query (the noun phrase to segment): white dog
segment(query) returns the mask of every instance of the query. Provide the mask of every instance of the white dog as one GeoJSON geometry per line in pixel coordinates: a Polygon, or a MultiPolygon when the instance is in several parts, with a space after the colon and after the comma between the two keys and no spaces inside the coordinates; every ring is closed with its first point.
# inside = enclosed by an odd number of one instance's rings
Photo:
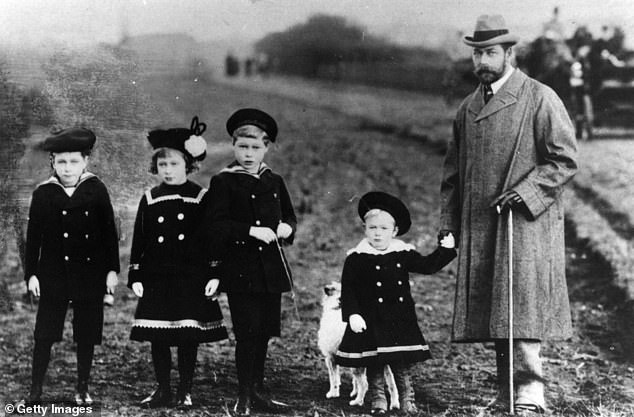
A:
{"type": "MultiPolygon", "coordinates": [[[[334,358],[345,331],[347,323],[343,321],[340,303],[341,291],[341,284],[334,281],[324,287],[324,294],[322,300],[322,313],[318,335],[318,345],[324,357],[329,374],[330,388],[325,398],[338,398],[340,394],[340,367],[334,363],[334,358]]],[[[361,406],[364,402],[364,398],[368,389],[368,383],[365,368],[352,368],[352,390],[349,397],[354,397],[349,404],[361,406]]],[[[390,409],[400,409],[399,399],[393,373],[387,364],[384,373],[390,396],[390,409]]]]}

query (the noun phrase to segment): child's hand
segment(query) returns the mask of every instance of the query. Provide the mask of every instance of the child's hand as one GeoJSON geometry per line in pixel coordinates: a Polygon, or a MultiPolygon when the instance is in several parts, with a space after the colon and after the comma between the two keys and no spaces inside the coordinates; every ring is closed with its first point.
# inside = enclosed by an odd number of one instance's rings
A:
{"type": "Polygon", "coordinates": [[[350,326],[353,332],[358,333],[360,333],[367,329],[366,324],[366,323],[362,316],[358,314],[354,314],[350,316],[349,321],[350,326]]]}
{"type": "Polygon", "coordinates": [[[117,286],[118,282],[118,277],[116,272],[114,271],[109,271],[107,275],[106,284],[107,290],[107,294],[114,294],[115,288],[117,286]]]}
{"type": "Polygon", "coordinates": [[[276,240],[277,236],[275,232],[271,229],[267,227],[261,227],[251,226],[249,232],[250,236],[263,242],[268,244],[276,240]]]}
{"type": "Polygon", "coordinates": [[[134,293],[137,297],[142,298],[143,296],[144,291],[143,284],[140,282],[134,282],[132,285],[132,289],[134,293]]]}
{"type": "Polygon", "coordinates": [[[292,234],[293,230],[291,226],[285,223],[280,223],[277,228],[277,237],[280,239],[285,239],[289,237],[292,234]]]}
{"type": "Polygon", "coordinates": [[[205,290],[205,296],[213,300],[217,300],[217,291],[219,284],[219,279],[210,279],[206,285],[205,290]]]}
{"type": "Polygon", "coordinates": [[[39,297],[40,295],[40,289],[39,282],[38,278],[34,275],[33,275],[29,278],[28,285],[28,291],[30,291],[34,296],[39,297]]]}
{"type": "Polygon", "coordinates": [[[455,239],[452,233],[449,232],[449,233],[440,240],[440,246],[444,247],[445,248],[451,248],[451,249],[455,248],[455,239]]]}

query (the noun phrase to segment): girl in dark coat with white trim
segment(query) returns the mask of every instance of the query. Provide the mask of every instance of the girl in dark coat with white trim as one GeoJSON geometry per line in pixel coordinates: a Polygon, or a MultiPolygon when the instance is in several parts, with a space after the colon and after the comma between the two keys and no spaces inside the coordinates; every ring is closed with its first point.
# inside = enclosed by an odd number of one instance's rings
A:
{"type": "Polygon", "coordinates": [[[431,255],[423,256],[411,245],[394,238],[407,232],[411,224],[409,211],[400,200],[386,193],[376,191],[365,194],[360,200],[358,209],[359,215],[364,222],[365,238],[354,248],[348,252],[342,275],[342,315],[348,325],[336,355],[336,362],[340,365],[350,367],[367,367],[372,414],[385,414],[387,406],[383,368],[387,363],[391,366],[399,393],[401,409],[408,413],[417,412],[410,377],[412,363],[425,361],[430,358],[429,348],[418,326],[414,300],[411,295],[409,281],[409,272],[428,274],[437,272],[450,262],[456,255],[452,236],[446,237],[431,255]]]}
{"type": "Polygon", "coordinates": [[[197,168],[196,163],[206,157],[206,141],[200,136],[206,127],[195,117],[190,129],[180,128],[150,131],[147,138],[154,149],[150,171],[161,178],[161,184],[145,192],[140,202],[135,223],[131,253],[128,285],[139,298],[131,333],[131,340],[151,342],[152,359],[159,387],[140,403],[149,407],[170,406],[171,402],[170,376],[171,364],[170,346],[178,346],[178,365],[180,378],[177,395],[177,405],[192,407],[191,394],[198,344],[222,340],[228,337],[217,298],[211,298],[219,282],[210,278],[208,246],[202,229],[207,190],[187,179],[187,175],[197,168]]]}

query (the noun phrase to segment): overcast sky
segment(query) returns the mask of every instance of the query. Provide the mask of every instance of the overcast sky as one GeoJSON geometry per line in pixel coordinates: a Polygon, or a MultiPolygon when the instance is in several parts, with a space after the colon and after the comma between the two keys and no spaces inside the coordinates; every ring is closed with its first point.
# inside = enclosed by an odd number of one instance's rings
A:
{"type": "Polygon", "coordinates": [[[602,24],[622,26],[626,33],[628,46],[634,46],[634,2],[630,0],[569,0],[565,1],[537,0],[283,0],[0,0],[0,42],[22,45],[40,45],[55,41],[74,42],[117,41],[125,30],[131,35],[164,32],[185,32],[200,40],[223,40],[234,39],[244,41],[256,40],[268,33],[283,30],[291,25],[303,22],[312,14],[323,13],[340,15],[366,27],[370,33],[381,35],[403,43],[437,45],[457,30],[471,33],[478,14],[500,13],[504,15],[510,28],[525,38],[534,38],[543,23],[550,18],[554,6],[559,5],[561,20],[570,33],[576,25],[587,24],[596,34],[602,24]]]}

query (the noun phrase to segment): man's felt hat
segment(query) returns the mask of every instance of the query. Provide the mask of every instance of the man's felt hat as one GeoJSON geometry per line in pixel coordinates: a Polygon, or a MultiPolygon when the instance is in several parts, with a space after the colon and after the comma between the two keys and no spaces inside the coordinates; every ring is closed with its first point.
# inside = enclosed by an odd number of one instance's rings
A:
{"type": "Polygon", "coordinates": [[[358,213],[362,221],[369,210],[378,209],[388,212],[395,220],[396,225],[398,228],[397,236],[405,234],[411,226],[410,212],[401,200],[387,193],[379,191],[371,191],[362,196],[358,205],[358,213]]]}
{"type": "Polygon", "coordinates": [[[206,141],[201,135],[206,129],[206,124],[199,121],[196,115],[192,120],[190,128],[173,128],[162,130],[154,130],[149,132],[147,138],[153,149],[168,148],[177,150],[189,156],[195,161],[202,161],[206,155],[206,141]]]}
{"type": "Polygon", "coordinates": [[[473,36],[465,36],[463,40],[464,43],[472,47],[485,47],[494,45],[507,43],[512,44],[516,44],[519,40],[518,36],[510,34],[504,19],[501,15],[480,15],[477,20],[473,36]]]}
{"type": "Polygon", "coordinates": [[[231,136],[237,128],[247,125],[253,125],[258,127],[267,133],[268,139],[274,143],[278,132],[278,127],[276,121],[267,113],[261,110],[253,108],[242,108],[233,113],[228,119],[226,125],[227,131],[231,136]]]}
{"type": "Polygon", "coordinates": [[[91,130],[84,128],[68,128],[60,131],[45,139],[41,147],[43,150],[56,153],[67,152],[79,152],[90,151],[93,147],[96,141],[96,136],[91,130]]]}

